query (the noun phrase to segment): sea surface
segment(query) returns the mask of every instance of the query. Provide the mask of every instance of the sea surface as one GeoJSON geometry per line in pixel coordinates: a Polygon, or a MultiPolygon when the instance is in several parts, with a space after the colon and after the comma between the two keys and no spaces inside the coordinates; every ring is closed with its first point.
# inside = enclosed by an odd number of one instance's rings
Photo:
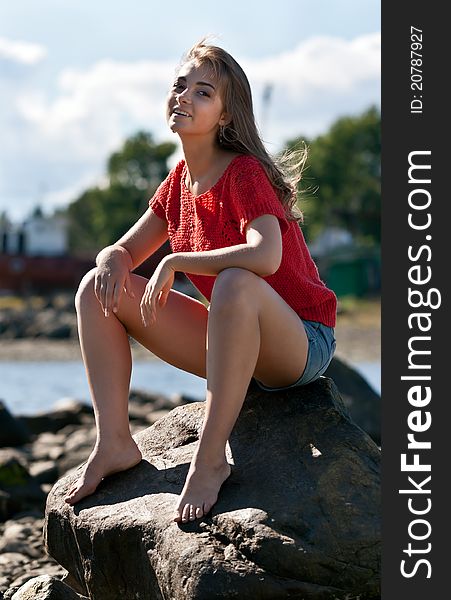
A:
{"type": "MultiPolygon", "coordinates": [[[[46,362],[0,361],[0,398],[12,413],[18,415],[29,415],[52,409],[62,399],[73,398],[91,405],[89,389],[82,361],[54,361],[46,362]]],[[[158,359],[153,359],[148,361],[135,361],[133,365],[131,388],[148,392],[168,395],[182,394],[197,400],[205,400],[206,380],[178,369],[158,359]]],[[[353,365],[366,379],[375,390],[380,394],[380,363],[363,362],[353,365]]]]}

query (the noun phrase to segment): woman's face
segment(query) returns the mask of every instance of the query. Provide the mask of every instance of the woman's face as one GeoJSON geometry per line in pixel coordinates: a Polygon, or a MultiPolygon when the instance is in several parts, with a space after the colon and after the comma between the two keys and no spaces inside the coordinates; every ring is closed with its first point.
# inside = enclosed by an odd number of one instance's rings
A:
{"type": "Polygon", "coordinates": [[[188,62],[183,65],[177,74],[173,85],[168,95],[167,102],[167,121],[171,130],[181,136],[192,135],[203,135],[216,136],[219,125],[227,124],[227,116],[225,112],[218,84],[211,69],[206,65],[200,66],[193,62],[188,62]]]}

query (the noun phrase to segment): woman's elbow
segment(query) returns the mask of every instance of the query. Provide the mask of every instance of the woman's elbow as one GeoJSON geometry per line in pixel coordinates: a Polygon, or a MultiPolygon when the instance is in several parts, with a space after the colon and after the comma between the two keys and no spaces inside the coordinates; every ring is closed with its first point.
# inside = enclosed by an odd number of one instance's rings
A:
{"type": "Polygon", "coordinates": [[[265,257],[261,264],[260,271],[258,274],[262,277],[267,277],[276,273],[280,267],[282,259],[282,252],[273,252],[265,257]]]}

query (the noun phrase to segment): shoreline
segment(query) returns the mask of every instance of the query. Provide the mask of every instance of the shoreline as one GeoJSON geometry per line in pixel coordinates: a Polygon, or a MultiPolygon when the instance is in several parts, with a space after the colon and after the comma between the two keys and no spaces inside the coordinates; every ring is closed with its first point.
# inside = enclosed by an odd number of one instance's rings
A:
{"type": "MultiPolygon", "coordinates": [[[[0,362],[13,362],[83,361],[78,340],[71,339],[57,340],[42,338],[4,339],[0,341],[0,362]]],[[[380,328],[377,324],[367,325],[360,323],[356,320],[347,319],[345,323],[338,321],[335,330],[337,345],[336,355],[347,362],[381,362],[381,353],[380,328]]],[[[157,360],[159,358],[143,347],[132,339],[131,344],[133,361],[157,360]]]]}
{"type": "MultiPolygon", "coordinates": [[[[4,339],[0,341],[0,362],[45,362],[56,361],[61,362],[78,361],[82,361],[82,357],[79,342],[73,339],[56,340],[45,338],[4,339]]],[[[154,360],[158,358],[149,351],[133,341],[131,344],[133,360],[154,360]]]]}

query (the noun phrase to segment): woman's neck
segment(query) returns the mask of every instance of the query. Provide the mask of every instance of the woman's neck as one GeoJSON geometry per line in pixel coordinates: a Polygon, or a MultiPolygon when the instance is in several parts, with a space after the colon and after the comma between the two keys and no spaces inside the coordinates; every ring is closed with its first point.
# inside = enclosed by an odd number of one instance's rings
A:
{"type": "Polygon", "coordinates": [[[212,145],[210,141],[206,143],[199,143],[199,140],[188,140],[184,139],[182,143],[184,158],[191,178],[191,182],[199,181],[207,177],[217,168],[219,163],[223,161],[224,152],[215,145],[212,145]]]}

